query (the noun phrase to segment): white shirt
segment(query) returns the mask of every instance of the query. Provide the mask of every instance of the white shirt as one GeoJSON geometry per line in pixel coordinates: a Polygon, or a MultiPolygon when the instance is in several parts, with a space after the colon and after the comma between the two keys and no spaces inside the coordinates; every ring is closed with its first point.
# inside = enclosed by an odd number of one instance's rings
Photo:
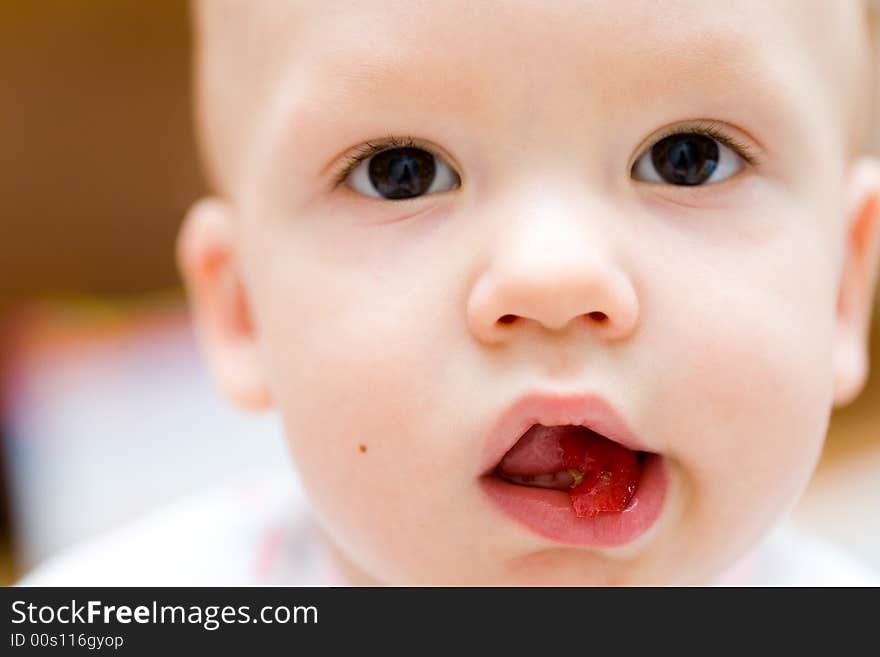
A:
{"type": "MultiPolygon", "coordinates": [[[[270,585],[314,586],[345,585],[345,581],[326,549],[307,510],[306,498],[289,469],[276,471],[261,469],[153,512],[102,537],[79,544],[39,565],[19,583],[26,586],[215,586],[270,585]]],[[[749,557],[745,558],[719,581],[723,585],[790,586],[880,586],[880,576],[838,548],[784,523],[767,537],[749,557]]]]}

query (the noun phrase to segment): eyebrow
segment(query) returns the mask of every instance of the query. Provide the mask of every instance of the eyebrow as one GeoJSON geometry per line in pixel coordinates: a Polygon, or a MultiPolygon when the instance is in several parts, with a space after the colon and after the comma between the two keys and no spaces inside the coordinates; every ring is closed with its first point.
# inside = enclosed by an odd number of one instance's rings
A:
{"type": "MultiPolygon", "coordinates": [[[[694,95],[694,105],[717,107],[719,111],[748,117],[735,125],[754,139],[763,151],[772,151],[772,143],[810,134],[810,125],[801,107],[817,107],[822,100],[810,95],[810,86],[786,74],[774,64],[777,52],[751,47],[746,40],[737,38],[737,33],[712,29],[677,36],[674,47],[644,50],[653,56],[647,64],[638,53],[625,59],[640,61],[636,66],[623,62],[613,76],[604,70],[591,77],[592,70],[583,66],[585,96],[598,103],[609,116],[625,116],[634,111],[651,111],[656,107],[635,108],[630,92],[634,87],[647,100],[694,95]],[[590,83],[599,80],[599,93],[591,92],[590,83]],[[664,62],[659,71],[655,61],[664,62]]],[[[497,91],[489,72],[483,72],[477,64],[472,75],[448,75],[451,67],[444,55],[413,58],[392,48],[378,50],[357,46],[345,56],[338,50],[306,79],[291,122],[304,131],[318,129],[310,120],[350,122],[352,109],[368,114],[384,111],[392,118],[395,103],[419,107],[428,123],[434,114],[444,117],[464,111],[490,122],[498,106],[497,91]],[[406,98],[396,92],[406,83],[406,98]]],[[[712,116],[680,116],[681,120],[724,117],[712,116]]],[[[805,76],[811,69],[808,60],[804,62],[805,76]]]]}

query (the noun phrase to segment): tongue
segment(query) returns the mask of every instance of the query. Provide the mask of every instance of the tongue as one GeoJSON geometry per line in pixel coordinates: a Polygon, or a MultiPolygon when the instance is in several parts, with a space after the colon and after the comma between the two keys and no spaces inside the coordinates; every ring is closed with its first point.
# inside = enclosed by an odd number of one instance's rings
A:
{"type": "Polygon", "coordinates": [[[592,517],[605,512],[621,512],[627,507],[637,487],[641,473],[641,465],[636,453],[584,427],[567,425],[547,427],[539,424],[531,427],[505,456],[498,467],[498,474],[513,483],[569,490],[574,511],[578,517],[592,517]]]}
{"type": "Polygon", "coordinates": [[[499,465],[499,469],[503,474],[518,475],[538,475],[560,471],[566,469],[565,458],[560,440],[563,435],[573,435],[575,430],[590,431],[583,427],[565,426],[546,427],[537,423],[531,427],[507,453],[499,465]]]}

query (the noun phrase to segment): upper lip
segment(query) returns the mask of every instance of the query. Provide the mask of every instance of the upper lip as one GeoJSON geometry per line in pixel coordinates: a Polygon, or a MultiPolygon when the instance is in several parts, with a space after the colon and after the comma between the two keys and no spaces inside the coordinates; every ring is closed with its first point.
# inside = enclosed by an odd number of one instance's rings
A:
{"type": "Polygon", "coordinates": [[[563,425],[576,425],[583,426],[634,451],[645,451],[644,444],[633,432],[612,405],[598,394],[588,393],[532,392],[517,399],[503,411],[490,429],[483,442],[483,461],[481,475],[491,474],[507,452],[511,449],[528,429],[536,423],[546,426],[563,425]]]}

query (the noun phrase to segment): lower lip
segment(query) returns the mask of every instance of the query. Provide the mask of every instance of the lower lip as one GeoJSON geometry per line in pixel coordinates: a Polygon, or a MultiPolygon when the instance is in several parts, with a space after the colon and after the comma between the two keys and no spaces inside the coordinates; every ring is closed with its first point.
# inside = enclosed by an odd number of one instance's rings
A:
{"type": "Polygon", "coordinates": [[[655,454],[647,454],[638,487],[628,507],[620,513],[603,513],[591,518],[580,518],[574,512],[568,492],[513,484],[505,481],[495,475],[488,475],[481,478],[481,486],[498,508],[514,520],[536,533],[543,538],[570,545],[605,547],[621,546],[630,543],[647,531],[658,519],[662,511],[667,489],[667,478],[662,457],[655,454]]]}

